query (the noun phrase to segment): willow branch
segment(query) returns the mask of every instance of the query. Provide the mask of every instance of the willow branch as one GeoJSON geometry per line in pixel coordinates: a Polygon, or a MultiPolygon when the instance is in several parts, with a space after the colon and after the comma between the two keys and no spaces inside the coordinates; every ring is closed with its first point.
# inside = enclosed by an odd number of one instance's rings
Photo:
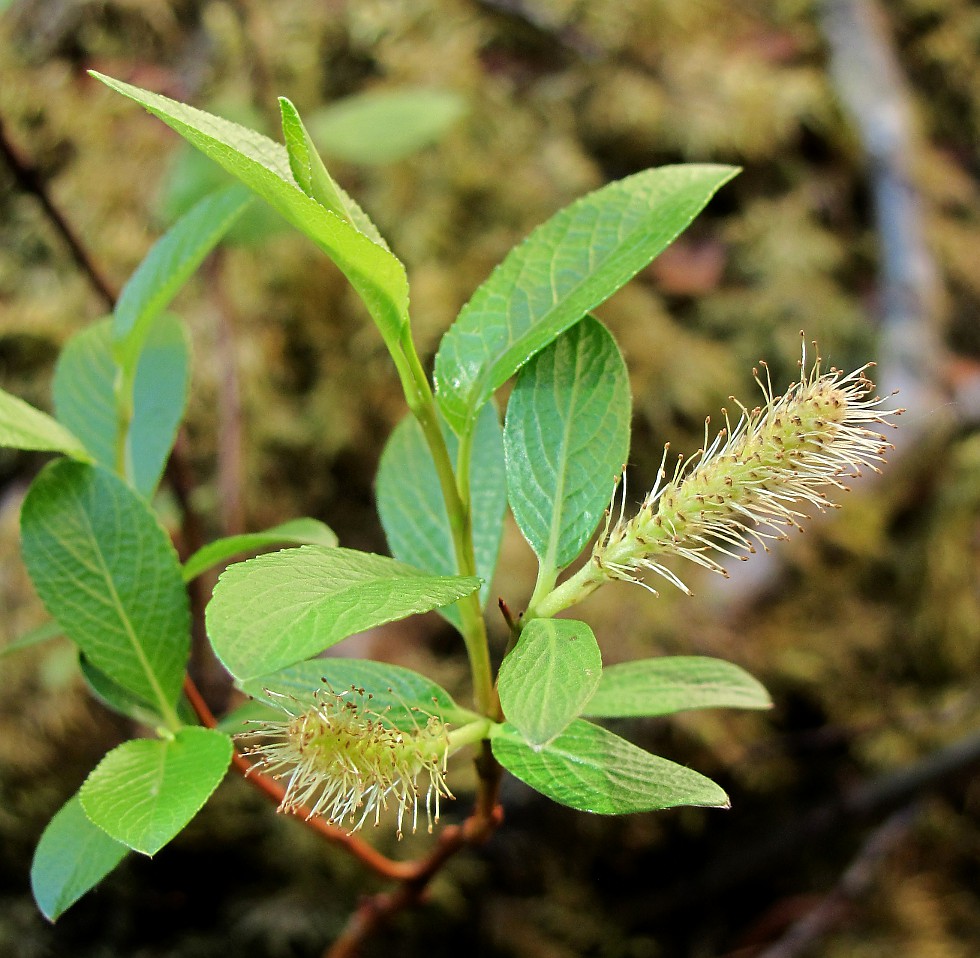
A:
{"type": "Polygon", "coordinates": [[[10,169],[19,188],[36,199],[48,220],[65,243],[76,263],[110,311],[115,305],[116,295],[85,247],[52,198],[46,184],[37,167],[27,161],[7,138],[0,117],[0,152],[10,169]]]}

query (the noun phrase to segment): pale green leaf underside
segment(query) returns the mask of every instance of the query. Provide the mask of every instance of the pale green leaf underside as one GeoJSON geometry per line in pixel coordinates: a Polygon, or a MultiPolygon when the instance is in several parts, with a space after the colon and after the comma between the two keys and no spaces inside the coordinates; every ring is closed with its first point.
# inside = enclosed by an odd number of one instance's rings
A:
{"type": "Polygon", "coordinates": [[[208,632],[216,653],[231,674],[242,682],[280,669],[317,654],[348,636],[382,624],[449,604],[479,588],[479,578],[430,575],[386,557],[347,549],[304,546],[263,556],[230,566],[220,578],[206,613],[208,632]]]}
{"type": "Polygon", "coordinates": [[[82,441],[56,420],[10,393],[0,390],[0,446],[14,449],[60,452],[85,461],[90,460],[90,455],[82,441]]]}
{"type": "MultiPolygon", "coordinates": [[[[399,560],[431,573],[452,574],[456,566],[451,530],[435,467],[421,428],[413,416],[408,414],[392,433],[384,450],[377,475],[377,506],[392,556],[399,560]]],[[[493,403],[485,406],[479,417],[474,438],[470,474],[474,550],[477,574],[482,578],[481,605],[487,602],[498,557],[506,505],[506,488],[501,427],[493,403]]],[[[461,621],[456,606],[440,609],[441,614],[460,629],[461,621]]],[[[459,440],[444,428],[450,455],[455,461],[459,440]]]]}
{"type": "Polygon", "coordinates": [[[30,875],[33,894],[40,910],[50,921],[54,921],[115,868],[128,852],[127,846],[115,840],[89,820],[76,794],[55,815],[44,830],[34,855],[30,875]]]}
{"type": "Polygon", "coordinates": [[[587,707],[586,714],[597,717],[632,717],[664,715],[689,709],[720,708],[766,709],[772,706],[771,699],[762,685],[740,667],[722,660],[697,656],[678,656],[641,660],[609,666],[603,672],[599,686],[587,707]]]}
{"type": "MultiPolygon", "coordinates": [[[[149,498],[156,488],[173,444],[187,401],[190,357],[188,341],[182,325],[176,317],[165,315],[158,318],[148,330],[138,359],[133,388],[133,412],[126,438],[125,460],[128,479],[143,496],[149,498]]],[[[76,333],[68,342],[59,357],[53,383],[54,404],[59,420],[76,432],[97,463],[112,472],[116,469],[116,447],[118,440],[117,404],[114,385],[118,374],[111,338],[111,320],[106,319],[76,333]]]]}
{"type": "MultiPolygon", "coordinates": [[[[275,696],[265,696],[266,690],[288,696],[302,706],[313,706],[313,692],[318,689],[339,694],[348,692],[351,688],[364,689],[371,697],[367,705],[394,726],[408,730],[424,725],[429,715],[437,715],[447,722],[461,722],[472,718],[471,713],[457,706],[448,692],[427,677],[404,667],[370,660],[327,657],[299,663],[281,671],[242,683],[243,690],[259,699],[275,702],[275,696]]],[[[276,717],[266,709],[265,718],[276,717]]]]}
{"type": "Polygon", "coordinates": [[[519,642],[501,665],[498,681],[499,696],[505,717],[524,737],[528,744],[539,747],[551,741],[581,714],[599,682],[602,670],[601,654],[593,632],[586,623],[568,619],[533,619],[523,629],[519,642]]]}
{"type": "Polygon", "coordinates": [[[129,369],[137,360],[146,334],[152,324],[253,200],[252,195],[240,186],[234,185],[219,190],[201,199],[168,230],[153,246],[122,289],[114,311],[113,332],[116,359],[123,368],[129,369]]]}
{"type": "Polygon", "coordinates": [[[91,821],[114,839],[137,851],[152,856],[181,831],[201,808],[223,779],[232,758],[232,744],[227,735],[212,729],[185,726],[171,739],[140,739],[127,741],[109,753],[89,776],[79,793],[84,811],[91,821]]]}
{"type": "Polygon", "coordinates": [[[186,593],[174,547],[144,502],[118,478],[99,468],[64,459],[47,465],[32,485],[21,508],[22,555],[39,596],[65,633],[82,649],[94,665],[139,698],[151,704],[164,717],[170,715],[182,685],[189,645],[189,613],[186,593]]]}
{"type": "Polygon", "coordinates": [[[440,408],[455,431],[468,429],[473,416],[495,391],[537,352],[630,280],[682,232],[720,186],[737,174],[736,168],[712,165],[681,165],[647,170],[613,183],[572,203],[538,228],[506,257],[469,301],[443,339],[435,362],[435,379],[440,408]]]}
{"type": "Polygon", "coordinates": [[[389,346],[394,348],[401,333],[408,325],[408,285],[404,267],[392,254],[303,192],[293,180],[286,148],[256,132],[184,104],[97,73],[91,74],[113,89],[139,103],[246,185],[322,249],[344,273],[360,295],[389,346]]]}
{"type": "Polygon", "coordinates": [[[355,163],[378,164],[394,162],[438,140],[466,111],[465,99],[450,91],[419,88],[401,89],[374,91],[349,97],[329,105],[310,117],[310,126],[316,140],[327,154],[355,163]]]}
{"type": "Polygon", "coordinates": [[[594,531],[607,506],[616,480],[628,458],[631,408],[628,373],[616,343],[606,328],[591,316],[567,330],[522,369],[508,404],[504,434],[508,499],[516,521],[544,568],[557,572],[575,559],[594,531]]]}
{"type": "Polygon", "coordinates": [[[685,805],[726,807],[730,804],[724,791],[709,779],[685,767],[649,753],[603,728],[578,719],[548,745],[536,749],[527,744],[516,729],[506,724],[494,728],[492,743],[494,756],[514,776],[558,803],[580,810],[602,814],[624,814],[685,805]]]}
{"type": "Polygon", "coordinates": [[[219,539],[204,546],[187,559],[183,567],[184,581],[190,581],[209,568],[242,553],[259,551],[267,548],[307,544],[333,547],[337,545],[337,535],[327,526],[318,520],[310,518],[297,518],[259,532],[242,534],[219,539]]]}

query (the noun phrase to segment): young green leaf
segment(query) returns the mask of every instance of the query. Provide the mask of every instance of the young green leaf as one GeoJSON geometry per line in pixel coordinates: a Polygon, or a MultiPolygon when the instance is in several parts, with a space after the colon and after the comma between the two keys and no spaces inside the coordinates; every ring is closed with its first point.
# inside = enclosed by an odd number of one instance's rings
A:
{"type": "Polygon", "coordinates": [[[22,552],[26,567],[42,601],[68,637],[74,640],[97,668],[152,707],[167,723],[176,724],[174,706],[182,685],[189,645],[189,615],[187,598],[176,554],[168,537],[146,505],[124,482],[102,469],[65,459],[49,464],[32,484],[21,509],[22,552]]]}
{"type": "Polygon", "coordinates": [[[242,681],[273,672],[315,655],[349,636],[384,623],[447,605],[479,588],[479,578],[430,575],[386,557],[347,549],[304,546],[262,556],[231,566],[221,575],[206,613],[207,629],[217,656],[233,676],[242,681]]]}
{"type": "Polygon", "coordinates": [[[349,222],[357,229],[383,248],[388,249],[387,244],[372,221],[356,202],[333,180],[326,168],[296,109],[288,99],[281,97],[279,101],[282,115],[282,127],[291,170],[297,183],[303,191],[326,208],[349,222]]]}
{"type": "Polygon", "coordinates": [[[83,810],[77,794],[58,811],[45,828],[33,857],[30,876],[33,895],[42,914],[53,922],[116,867],[130,850],[92,823],[83,810]]]}
{"type": "Polygon", "coordinates": [[[523,736],[526,742],[536,750],[550,742],[581,714],[597,686],[602,672],[601,654],[593,632],[586,623],[567,619],[532,619],[525,627],[516,646],[504,659],[499,671],[498,692],[505,717],[523,736]]]}
{"type": "Polygon", "coordinates": [[[281,214],[284,218],[308,237],[334,261],[358,292],[391,350],[398,350],[399,337],[408,327],[408,285],[404,267],[392,254],[302,191],[293,180],[286,148],[255,132],[192,107],[92,71],[92,75],[113,89],[140,104],[240,180],[281,214]]]}
{"type": "MultiPolygon", "coordinates": [[[[413,416],[407,415],[392,434],[382,455],[377,476],[377,506],[393,557],[431,573],[452,574],[456,568],[451,530],[435,467],[421,428],[413,416]]],[[[498,556],[506,506],[506,495],[502,435],[495,407],[489,402],[481,413],[476,426],[470,470],[470,490],[476,572],[483,580],[481,604],[487,600],[498,556]]],[[[459,628],[461,619],[455,605],[440,609],[441,614],[459,628]]],[[[455,460],[458,450],[458,440],[448,429],[443,428],[450,455],[455,460]]]]}
{"type": "Polygon", "coordinates": [[[350,213],[333,179],[326,169],[295,107],[287,97],[279,97],[284,139],[291,171],[296,183],[304,192],[330,211],[352,223],[350,213]]]}
{"type": "Polygon", "coordinates": [[[308,544],[333,548],[338,542],[336,534],[321,521],[310,518],[299,518],[287,521],[264,531],[237,535],[219,539],[204,546],[187,559],[183,567],[184,581],[190,581],[209,568],[242,553],[260,551],[266,548],[308,544]]]}
{"type": "Polygon", "coordinates": [[[446,721],[460,724],[473,718],[473,714],[457,705],[447,691],[425,676],[404,667],[370,660],[326,657],[297,664],[275,673],[258,677],[242,683],[243,690],[258,699],[275,704],[275,696],[267,696],[267,691],[288,696],[298,702],[312,705],[314,690],[326,688],[336,693],[344,693],[352,688],[363,689],[369,694],[371,707],[392,725],[408,730],[424,725],[428,716],[434,714],[446,721]]]}
{"type": "Polygon", "coordinates": [[[82,786],[79,794],[84,811],[91,821],[113,838],[136,851],[152,856],[180,832],[201,808],[223,779],[232,759],[232,743],[228,736],[213,729],[184,726],[171,739],[139,739],[127,741],[106,755],[82,786]]]}
{"type": "Polygon", "coordinates": [[[548,745],[537,749],[527,744],[517,729],[507,723],[495,727],[492,734],[492,749],[497,760],[517,778],[558,803],[580,810],[603,814],[624,814],[684,805],[728,807],[728,798],[719,786],[699,773],[649,753],[603,728],[578,719],[548,745]]]}
{"type": "Polygon", "coordinates": [[[477,411],[527,360],[624,285],[664,249],[689,225],[715,192],[738,172],[733,167],[691,164],[646,170],[611,184],[572,203],[541,226],[512,251],[477,290],[442,340],[435,362],[435,381],[441,410],[455,431],[468,431],[477,411]]]}
{"type": "Polygon", "coordinates": [[[84,461],[89,461],[91,457],[83,442],[57,421],[19,398],[0,389],[0,446],[17,449],[60,452],[84,461]]]}
{"type": "Polygon", "coordinates": [[[420,88],[372,91],[345,98],[329,105],[309,118],[315,140],[325,152],[340,159],[359,164],[382,164],[395,162],[438,140],[466,111],[466,103],[462,97],[450,91],[420,88]]]}
{"type": "Polygon", "coordinates": [[[584,547],[607,507],[615,481],[628,458],[631,406],[627,369],[613,337],[598,320],[588,316],[561,335],[522,369],[508,404],[504,434],[508,499],[517,523],[546,571],[553,574],[569,564],[584,547]]]}
{"type": "Polygon", "coordinates": [[[166,308],[180,289],[254,199],[249,192],[236,184],[221,189],[203,198],[171,227],[153,246],[122,289],[114,313],[112,336],[114,343],[114,357],[122,369],[132,371],[141,353],[143,341],[154,321],[166,308]]]}
{"type": "Polygon", "coordinates": [[[773,706],[769,695],[759,682],[738,666],[719,659],[696,656],[673,656],[635,661],[610,666],[604,669],[600,683],[586,710],[586,714],[596,717],[632,717],[665,715],[684,710],[710,708],[731,708],[764,709],[773,706]]]}
{"type": "Polygon", "coordinates": [[[149,498],[155,490],[170,452],[186,405],[189,376],[189,346],[182,324],[173,316],[163,315],[148,330],[138,359],[133,387],[133,414],[128,424],[121,423],[115,388],[119,369],[113,357],[110,320],[103,320],[75,334],[68,342],[59,357],[53,383],[54,404],[59,420],[77,433],[97,463],[114,472],[120,462],[117,447],[121,435],[125,444],[122,460],[129,480],[144,497],[149,498]]]}

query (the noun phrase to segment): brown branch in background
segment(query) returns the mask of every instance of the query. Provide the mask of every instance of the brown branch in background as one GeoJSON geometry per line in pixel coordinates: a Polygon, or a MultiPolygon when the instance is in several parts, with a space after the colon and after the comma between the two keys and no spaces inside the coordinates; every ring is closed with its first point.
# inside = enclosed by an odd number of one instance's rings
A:
{"type": "Polygon", "coordinates": [[[911,803],[953,779],[980,769],[980,731],[972,731],[956,741],[902,767],[876,776],[847,790],[829,802],[799,813],[781,827],[768,827],[765,832],[752,834],[722,856],[718,856],[694,879],[675,882],[670,890],[644,906],[644,918],[650,919],[688,907],[691,901],[704,902],[723,897],[761,875],[772,871],[799,854],[801,849],[812,847],[848,823],[854,823],[887,813],[898,806],[911,803]]]}
{"type": "Polygon", "coordinates": [[[901,390],[902,404],[923,414],[916,430],[916,416],[904,426],[898,439],[906,448],[926,426],[934,430],[937,424],[923,415],[945,407],[940,385],[943,351],[937,326],[938,270],[927,244],[921,199],[913,177],[916,143],[911,116],[911,96],[888,33],[885,13],[876,0],[824,0],[819,7],[821,25],[830,51],[830,71],[838,96],[854,122],[864,150],[869,182],[873,195],[878,238],[881,305],[882,360],[880,365],[884,388],[901,390]]]}
{"type": "Polygon", "coordinates": [[[116,297],[115,293],[62,213],[53,200],[37,168],[25,160],[7,137],[0,118],[0,152],[13,174],[19,188],[36,199],[50,222],[66,244],[75,262],[86,276],[109,310],[114,308],[116,297]]]}
{"type": "Polygon", "coordinates": [[[918,809],[913,803],[897,811],[871,831],[857,854],[843,873],[837,884],[816,906],[790,927],[780,940],[757,954],[754,958],[795,958],[809,952],[812,946],[831,933],[847,914],[846,906],[866,894],[873,886],[879,871],[884,862],[906,837],[914,823],[918,809]]]}

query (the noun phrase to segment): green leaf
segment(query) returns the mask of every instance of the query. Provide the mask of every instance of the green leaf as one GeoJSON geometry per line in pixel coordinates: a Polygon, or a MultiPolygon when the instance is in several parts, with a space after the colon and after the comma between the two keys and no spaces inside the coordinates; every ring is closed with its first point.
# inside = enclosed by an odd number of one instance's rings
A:
{"type": "Polygon", "coordinates": [[[450,91],[420,88],[404,88],[388,91],[371,91],[346,98],[321,109],[309,119],[315,139],[324,151],[340,159],[359,164],[381,164],[395,162],[438,140],[466,111],[466,102],[461,96],[450,91]]]}
{"type": "Polygon", "coordinates": [[[578,719],[547,746],[535,748],[527,744],[517,730],[508,723],[494,727],[492,741],[493,752],[498,761],[517,778],[558,803],[580,810],[602,814],[624,814],[683,805],[729,807],[728,797],[719,786],[699,773],[649,753],[603,728],[578,719]]]}
{"type": "Polygon", "coordinates": [[[664,715],[684,710],[708,708],[732,708],[763,709],[772,707],[771,699],[762,685],[740,667],[722,660],[697,656],[675,656],[641,660],[609,666],[603,672],[599,686],[589,703],[585,714],[597,717],[632,717],[664,715]]]}
{"type": "Polygon", "coordinates": [[[19,398],[0,389],[0,446],[17,449],[60,452],[88,462],[90,456],[83,442],[57,421],[19,398]]]}
{"type": "Polygon", "coordinates": [[[221,575],[206,613],[207,629],[217,656],[233,676],[242,681],[273,672],[318,653],[353,634],[411,615],[447,605],[476,590],[481,583],[476,577],[432,576],[386,557],[347,549],[304,546],[262,556],[231,566],[221,575]]]}
{"type": "Polygon", "coordinates": [[[190,581],[209,568],[242,553],[259,551],[269,547],[310,544],[331,548],[337,545],[337,535],[327,526],[318,520],[310,518],[297,518],[260,532],[240,534],[219,539],[204,546],[187,559],[183,568],[184,581],[190,581]]]}
{"type": "Polygon", "coordinates": [[[174,706],[182,685],[189,647],[189,613],[186,593],[174,547],[147,506],[124,482],[99,468],[63,459],[48,465],[33,482],[21,510],[22,551],[25,565],[47,610],[96,667],[139,698],[151,704],[164,721],[175,722],[174,706]]]}
{"type": "Polygon", "coordinates": [[[239,185],[231,185],[205,197],[175,223],[153,246],[122,289],[114,311],[113,332],[116,359],[123,370],[132,370],[139,358],[144,340],[152,324],[253,200],[252,196],[239,185]]]}
{"type": "Polygon", "coordinates": [[[545,569],[556,572],[570,563],[582,550],[607,507],[615,481],[628,459],[631,408],[628,371],[613,337],[598,320],[588,316],[559,337],[522,369],[508,404],[504,434],[508,498],[517,523],[545,569]]]}
{"type": "Polygon", "coordinates": [[[472,713],[457,706],[448,692],[427,677],[404,667],[369,660],[328,657],[299,663],[281,671],[241,683],[244,691],[268,703],[275,703],[275,697],[266,696],[267,691],[289,696],[303,705],[312,705],[314,690],[326,688],[340,694],[352,688],[363,689],[371,696],[371,707],[395,727],[409,730],[423,724],[427,715],[434,714],[449,722],[462,723],[474,717],[472,713]]]}
{"type": "Polygon", "coordinates": [[[11,642],[0,650],[0,657],[15,653],[64,635],[60,625],[54,621],[48,621],[30,630],[11,642]]]}
{"type": "MultiPolygon", "coordinates": [[[[181,323],[174,317],[166,315],[159,318],[148,331],[137,365],[133,387],[133,413],[126,432],[126,447],[124,455],[128,478],[141,494],[149,498],[155,490],[170,452],[186,405],[189,376],[189,346],[181,323]]],[[[59,420],[76,432],[97,463],[111,471],[116,472],[120,425],[115,386],[120,370],[113,357],[110,320],[106,319],[82,330],[70,339],[59,357],[53,383],[54,403],[59,420]]]]}
{"type": "Polygon", "coordinates": [[[602,671],[601,654],[593,632],[586,623],[568,619],[532,619],[524,628],[517,646],[504,659],[499,671],[498,690],[504,715],[532,747],[540,747],[551,741],[580,715],[598,685],[602,671]]]}
{"type": "Polygon", "coordinates": [[[180,832],[201,808],[223,779],[232,758],[232,743],[228,736],[213,729],[186,727],[179,730],[172,739],[138,739],[125,742],[106,755],[83,785],[79,793],[82,805],[90,820],[116,840],[137,851],[152,856],[180,832]]]}
{"type": "Polygon", "coordinates": [[[91,822],[85,813],[77,795],[71,798],[55,815],[44,830],[34,855],[30,876],[33,894],[39,908],[46,918],[53,922],[116,867],[129,851],[125,845],[117,841],[91,822]]]}
{"type": "Polygon", "coordinates": [[[92,75],[113,89],[139,103],[242,182],[279,212],[284,218],[308,237],[336,263],[360,295],[390,349],[397,350],[400,335],[408,328],[408,285],[404,267],[391,253],[304,193],[294,182],[285,148],[260,134],[192,107],[91,71],[92,75]]]}
{"type": "MultiPolygon", "coordinates": [[[[413,416],[409,414],[392,433],[382,455],[377,476],[377,506],[391,552],[399,560],[431,573],[452,574],[456,566],[451,530],[435,467],[421,428],[413,416]]],[[[498,556],[506,506],[506,489],[501,429],[494,404],[486,404],[477,423],[470,469],[470,490],[476,572],[483,580],[480,603],[484,605],[489,594],[498,556]]],[[[440,609],[441,614],[460,629],[461,621],[456,606],[440,609]]],[[[458,440],[448,429],[443,429],[450,455],[455,460],[458,450],[458,440]]]]}
{"type": "Polygon", "coordinates": [[[515,248],[476,291],[442,341],[435,362],[435,379],[440,407],[455,432],[467,431],[477,411],[527,360],[628,282],[685,229],[714,193],[738,171],[732,167],[709,165],[682,165],[647,170],[611,184],[572,203],[534,231],[522,244],[515,248]]]}

